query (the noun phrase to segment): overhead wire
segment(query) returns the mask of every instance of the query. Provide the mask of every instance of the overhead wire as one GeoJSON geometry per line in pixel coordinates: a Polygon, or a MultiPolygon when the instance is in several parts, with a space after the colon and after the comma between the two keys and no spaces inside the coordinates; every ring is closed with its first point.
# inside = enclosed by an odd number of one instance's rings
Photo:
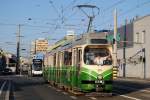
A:
{"type": "MultiPolygon", "coordinates": [[[[121,4],[125,2],[127,0],[120,0],[116,2],[104,9],[100,8],[103,10],[101,10],[101,14],[98,14],[102,17],[104,17],[105,18],[103,14],[105,13],[103,12],[106,12],[113,8],[113,7],[121,4]],[[101,15],[102,15],[103,16],[101,16],[101,15]]],[[[107,14],[108,16],[108,13],[107,14]]],[[[103,21],[104,21],[104,20],[103,19],[103,21]]]]}
{"type": "Polygon", "coordinates": [[[86,1],[88,0],[86,0],[85,4],[84,2],[85,5],[90,3],[92,1],[90,0],[86,1]]]}
{"type": "Polygon", "coordinates": [[[113,8],[113,7],[125,2],[127,0],[120,0],[110,6],[104,9],[103,11],[107,11],[113,8]]]}
{"type": "MultiPolygon", "coordinates": [[[[112,7],[120,4],[126,1],[127,0],[120,0],[118,1],[107,8],[102,11],[105,11],[110,10],[112,7]]],[[[83,4],[89,4],[87,3],[92,2],[90,0],[85,3],[83,4]]],[[[70,15],[73,16],[75,14],[70,15]]],[[[109,21],[110,21],[110,20],[109,19],[109,21]]]]}
{"type": "MultiPolygon", "coordinates": [[[[73,0],[69,5],[64,8],[62,6],[61,15],[59,13],[55,6],[53,5],[53,1],[50,0],[50,3],[55,11],[57,11],[57,13],[61,19],[62,23],[61,21],[61,24],[64,24],[66,20],[68,20],[69,17],[70,19],[73,15],[74,17],[74,15],[76,12],[70,15],[68,15],[70,16],[66,18],[64,15],[64,14],[67,10],[64,9],[68,9],[72,4],[73,6],[75,2],[76,3],[77,0],[73,0]]],[[[57,27],[61,25],[58,24],[56,24],[55,29],[56,30],[59,28],[57,27]]]]}
{"type": "Polygon", "coordinates": [[[0,21],[0,25],[9,26],[17,26],[17,24],[13,24],[1,23],[0,21]]]}
{"type": "MultiPolygon", "coordinates": [[[[130,13],[138,8],[139,8],[145,5],[150,3],[150,1],[147,1],[140,4],[137,4],[137,5],[131,8],[120,14],[119,13],[119,17],[121,17],[125,15],[130,13]]],[[[109,22],[112,21],[112,18],[109,18],[109,19],[102,23],[100,24],[102,25],[96,25],[98,26],[105,25],[109,22]]]]}
{"type": "Polygon", "coordinates": [[[119,15],[123,15],[122,16],[128,13],[130,13],[136,9],[137,9],[145,5],[150,3],[150,1],[145,1],[147,2],[144,2],[140,4],[138,4],[134,7],[133,7],[122,13],[119,15]]]}
{"type": "Polygon", "coordinates": [[[70,10],[68,9],[73,6],[77,1],[78,0],[71,0],[73,1],[69,3],[64,9],[64,11],[70,10]]]}
{"type": "MultiPolygon", "coordinates": [[[[56,8],[54,5],[52,0],[49,0],[49,2],[54,10],[54,12],[56,12],[58,16],[59,20],[60,18],[62,22],[62,17],[60,13],[56,8]]],[[[57,30],[58,23],[56,22],[54,30],[57,30]]]]}
{"type": "Polygon", "coordinates": [[[58,17],[62,17],[61,16],[59,12],[55,6],[54,5],[52,0],[49,0],[49,2],[54,10],[54,13],[55,11],[58,15],[58,17]]]}
{"type": "MultiPolygon", "coordinates": [[[[38,26],[26,24],[21,24],[21,26],[28,27],[32,27],[45,28],[51,28],[48,26],[38,26]]],[[[12,24],[8,23],[10,24],[6,23],[1,23],[0,21],[0,25],[3,25],[6,26],[4,25],[9,26],[17,26],[19,24],[12,24]]],[[[51,25],[53,25],[52,23],[51,25]]]]}
{"type": "MultiPolygon", "coordinates": [[[[136,7],[133,7],[124,12],[119,14],[120,16],[118,17],[120,17],[127,14],[128,13],[130,13],[136,9],[142,7],[142,6],[150,3],[150,1],[145,1],[147,2],[144,2],[135,6],[136,7]]],[[[126,1],[127,0],[120,0],[118,1],[105,9],[102,11],[107,11],[114,7],[115,6],[120,4],[126,1]]],[[[41,29],[42,28],[53,28],[55,27],[44,26],[39,26],[29,25],[25,25],[23,26],[30,27],[37,27],[41,29]]],[[[54,1],[50,0],[50,4],[53,5],[53,6],[52,6],[58,14],[59,15],[60,15],[58,11],[54,5],[53,4],[53,2],[54,1]]],[[[106,24],[112,20],[112,18],[111,18],[107,20],[102,23],[101,25],[105,25],[106,24]]],[[[17,26],[16,25],[18,24],[12,24],[0,23],[0,25],[17,26]]],[[[49,24],[52,25],[56,25],[55,28],[57,29],[61,29],[59,28],[61,27],[57,27],[62,25],[60,25],[55,23],[53,23],[55,24],[51,23],[49,24]]],[[[77,12],[73,13],[74,14],[70,15],[68,19],[69,19],[77,12]]],[[[72,4],[76,2],[78,0],[72,0],[72,4]]],[[[77,27],[79,25],[74,25],[74,27],[77,27]]],[[[62,28],[66,27],[65,26],[65,25],[62,27],[61,28],[62,28]]],[[[62,8],[65,9],[67,8],[62,8]]],[[[100,25],[95,25],[98,26],[100,25]]]]}
{"type": "MultiPolygon", "coordinates": [[[[108,7],[100,11],[104,12],[108,11],[114,7],[121,4],[125,2],[127,0],[120,0],[114,3],[108,7]]],[[[103,23],[108,22],[112,20],[110,19],[109,19],[105,21],[101,24],[105,24],[103,23]]],[[[101,15],[100,13],[99,15],[101,15]]],[[[104,15],[103,14],[103,16],[104,16],[104,15]]]]}

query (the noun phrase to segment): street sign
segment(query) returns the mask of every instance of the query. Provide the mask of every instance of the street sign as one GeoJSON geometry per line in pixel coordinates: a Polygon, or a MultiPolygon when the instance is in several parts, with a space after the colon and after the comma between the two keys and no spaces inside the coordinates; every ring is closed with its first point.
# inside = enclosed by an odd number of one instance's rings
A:
{"type": "MultiPolygon", "coordinates": [[[[108,41],[113,42],[114,36],[113,34],[108,34],[110,35],[106,35],[107,42],[108,41]]],[[[120,33],[118,33],[117,32],[116,41],[120,41],[120,33]]]]}

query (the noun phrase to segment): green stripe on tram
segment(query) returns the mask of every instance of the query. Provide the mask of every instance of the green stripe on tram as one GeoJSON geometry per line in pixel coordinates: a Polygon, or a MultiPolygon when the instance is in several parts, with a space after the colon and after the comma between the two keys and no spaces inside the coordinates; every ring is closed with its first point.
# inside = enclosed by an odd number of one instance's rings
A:
{"type": "Polygon", "coordinates": [[[104,71],[102,74],[105,80],[106,79],[107,80],[111,78],[112,74],[112,67],[111,69],[104,71]]]}
{"type": "MultiPolygon", "coordinates": [[[[97,78],[97,75],[100,74],[96,72],[90,69],[83,67],[82,68],[81,73],[85,73],[95,78],[97,78]]],[[[112,69],[112,68],[105,71],[102,73],[101,74],[102,76],[103,74],[104,79],[108,80],[108,78],[109,80],[112,74],[112,69]]]]}
{"type": "Polygon", "coordinates": [[[81,73],[85,73],[89,75],[95,77],[93,78],[97,78],[98,73],[96,73],[96,72],[84,67],[82,67],[81,73]]]}

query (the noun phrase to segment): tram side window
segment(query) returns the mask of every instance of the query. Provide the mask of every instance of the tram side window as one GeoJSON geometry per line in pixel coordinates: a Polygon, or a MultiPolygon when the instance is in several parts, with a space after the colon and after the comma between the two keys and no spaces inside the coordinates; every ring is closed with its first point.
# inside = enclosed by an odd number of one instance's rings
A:
{"type": "Polygon", "coordinates": [[[72,63],[72,52],[65,51],[64,54],[64,64],[67,65],[71,65],[72,63]]]}
{"type": "Polygon", "coordinates": [[[54,66],[56,66],[56,54],[55,52],[53,62],[54,66]]]}
{"type": "Polygon", "coordinates": [[[57,66],[60,67],[60,52],[58,52],[57,57],[57,66]]]}
{"type": "Polygon", "coordinates": [[[60,56],[60,66],[64,65],[64,53],[61,53],[60,56]]]}
{"type": "Polygon", "coordinates": [[[73,63],[72,61],[73,65],[76,65],[77,61],[76,59],[77,55],[77,52],[74,48],[73,55],[73,63]]]}
{"type": "Polygon", "coordinates": [[[85,64],[89,65],[94,64],[93,60],[94,62],[94,56],[93,52],[90,52],[92,51],[88,48],[85,49],[84,60],[85,64]]]}
{"type": "MultiPolygon", "coordinates": [[[[82,51],[80,50],[78,50],[77,55],[77,64],[81,64],[82,58],[81,59],[82,51]]],[[[77,65],[80,66],[82,65],[77,65]]]]}

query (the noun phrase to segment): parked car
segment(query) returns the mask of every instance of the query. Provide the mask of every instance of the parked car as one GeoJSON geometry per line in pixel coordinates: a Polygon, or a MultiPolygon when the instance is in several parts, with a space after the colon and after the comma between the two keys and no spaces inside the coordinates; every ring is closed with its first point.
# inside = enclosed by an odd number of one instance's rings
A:
{"type": "Polygon", "coordinates": [[[11,74],[12,74],[12,70],[8,68],[4,68],[6,69],[3,69],[2,74],[6,75],[11,74]]]}

